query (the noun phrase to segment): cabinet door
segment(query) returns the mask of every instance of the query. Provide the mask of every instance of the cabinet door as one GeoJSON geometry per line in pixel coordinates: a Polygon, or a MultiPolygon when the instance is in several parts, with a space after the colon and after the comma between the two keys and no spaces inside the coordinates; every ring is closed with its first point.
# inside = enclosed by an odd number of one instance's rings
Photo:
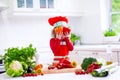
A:
{"type": "Polygon", "coordinates": [[[118,52],[118,63],[120,67],[120,52],[118,52]]]}
{"type": "Polygon", "coordinates": [[[97,54],[95,52],[87,51],[78,51],[78,64],[81,64],[82,63],[84,58],[91,57],[96,58],[97,54]]]}
{"type": "Polygon", "coordinates": [[[114,62],[118,62],[117,56],[117,52],[113,52],[110,54],[105,52],[95,51],[78,51],[78,57],[79,55],[78,59],[78,63],[81,64],[84,58],[88,57],[92,57],[98,59],[104,59],[106,61],[104,62],[110,61],[114,62]]]}
{"type": "Polygon", "coordinates": [[[78,51],[73,51],[69,53],[70,61],[76,61],[78,65],[79,62],[78,57],[79,57],[78,55],[78,51]]]}
{"type": "Polygon", "coordinates": [[[97,54],[96,58],[102,58],[107,62],[108,61],[117,62],[118,61],[117,56],[117,52],[108,53],[104,52],[99,52],[95,53],[97,54]]]}

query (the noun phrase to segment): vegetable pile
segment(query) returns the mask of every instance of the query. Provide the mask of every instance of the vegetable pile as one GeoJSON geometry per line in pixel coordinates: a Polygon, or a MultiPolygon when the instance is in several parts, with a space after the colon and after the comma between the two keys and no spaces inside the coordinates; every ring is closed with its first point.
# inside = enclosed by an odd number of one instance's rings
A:
{"type": "Polygon", "coordinates": [[[74,72],[78,75],[79,74],[87,74],[91,73],[96,69],[97,69],[101,68],[102,64],[101,63],[97,63],[99,62],[95,59],[97,58],[87,57],[89,58],[84,58],[84,59],[81,65],[82,70],[77,70],[74,72]]]}
{"type": "Polygon", "coordinates": [[[62,59],[56,64],[53,63],[52,65],[48,66],[48,70],[54,69],[58,68],[56,69],[59,69],[72,68],[75,68],[77,65],[78,64],[74,61],[70,62],[72,61],[69,61],[69,59],[64,58],[62,59]]]}
{"type": "Polygon", "coordinates": [[[109,75],[110,74],[114,73],[116,70],[117,72],[118,66],[117,67],[118,63],[119,62],[113,63],[105,66],[101,66],[105,63],[102,64],[102,62],[99,62],[101,61],[95,58],[89,57],[88,58],[84,58],[82,63],[81,66],[82,69],[79,69],[75,71],[76,76],[77,75],[81,75],[90,74],[94,77],[105,77],[109,75]]]}
{"type": "Polygon", "coordinates": [[[81,66],[83,70],[87,71],[88,68],[90,64],[94,63],[92,62],[96,62],[98,61],[94,58],[90,57],[88,58],[84,58],[83,62],[82,62],[81,66]]]}
{"type": "Polygon", "coordinates": [[[34,70],[33,70],[36,64],[34,60],[33,62],[33,58],[36,52],[36,48],[33,48],[31,43],[28,47],[21,47],[23,48],[14,47],[6,49],[6,52],[5,52],[3,60],[4,60],[4,67],[6,71],[6,73],[10,76],[14,77],[19,76],[21,76],[26,73],[34,73],[34,70]]]}

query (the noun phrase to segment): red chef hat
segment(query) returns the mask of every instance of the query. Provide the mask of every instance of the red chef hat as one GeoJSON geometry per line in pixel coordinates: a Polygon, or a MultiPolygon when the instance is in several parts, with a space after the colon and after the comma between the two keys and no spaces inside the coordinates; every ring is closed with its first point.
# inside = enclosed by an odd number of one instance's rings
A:
{"type": "Polygon", "coordinates": [[[56,27],[57,26],[62,26],[60,25],[65,26],[67,27],[68,19],[66,17],[58,16],[54,16],[56,17],[52,17],[48,19],[49,24],[52,26],[56,27]]]}

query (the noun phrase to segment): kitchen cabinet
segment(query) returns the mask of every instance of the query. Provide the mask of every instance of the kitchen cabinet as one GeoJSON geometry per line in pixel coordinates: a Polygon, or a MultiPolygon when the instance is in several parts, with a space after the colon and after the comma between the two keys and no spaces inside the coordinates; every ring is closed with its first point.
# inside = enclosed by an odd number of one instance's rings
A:
{"type": "Polygon", "coordinates": [[[102,59],[101,58],[105,60],[106,61],[119,62],[118,59],[118,58],[117,54],[118,56],[117,52],[108,53],[99,51],[74,51],[70,53],[70,57],[71,61],[75,61],[79,64],[81,64],[84,58],[89,57],[93,57],[98,59],[102,59]]]}
{"type": "Polygon", "coordinates": [[[79,61],[78,58],[79,60],[78,51],[73,51],[69,53],[70,61],[76,61],[78,65],[79,61]]]}
{"type": "Polygon", "coordinates": [[[0,3],[0,12],[1,12],[8,8],[8,6],[1,2],[0,3]]]}
{"type": "MultiPolygon", "coordinates": [[[[52,5],[54,7],[50,8],[49,9],[49,4],[47,4],[48,1],[49,3],[49,0],[46,0],[46,5],[44,8],[39,7],[41,6],[40,4],[40,0],[33,0],[32,5],[28,8],[27,9],[27,5],[24,4],[24,3],[20,5],[18,3],[17,5],[17,0],[14,0],[14,10],[13,14],[16,15],[25,15],[29,16],[27,15],[42,16],[59,16],[57,15],[66,16],[81,16],[84,14],[79,10],[81,10],[80,8],[80,4],[77,3],[79,3],[78,0],[72,0],[74,1],[70,0],[50,0],[54,2],[52,5]],[[75,5],[73,4],[74,2],[75,4],[75,5]]],[[[43,3],[42,5],[44,5],[43,3]]]]}
{"type": "Polygon", "coordinates": [[[73,61],[73,60],[77,62],[77,63],[79,66],[82,62],[84,58],[89,57],[93,57],[99,59],[104,59],[107,63],[107,61],[118,62],[120,66],[120,51],[118,50],[113,50],[112,53],[107,53],[105,49],[99,49],[101,50],[96,49],[92,48],[94,49],[91,48],[89,51],[89,48],[87,49],[88,48],[84,49],[79,48],[81,49],[79,49],[78,47],[77,51],[75,48],[75,50],[70,52],[70,60],[73,61]]]}
{"type": "Polygon", "coordinates": [[[118,56],[119,66],[120,64],[120,52],[118,52],[118,56]]]}
{"type": "Polygon", "coordinates": [[[62,15],[71,16],[83,16],[83,14],[84,14],[82,10],[83,10],[81,5],[83,4],[78,0],[57,0],[55,6],[58,14],[62,15]]]}
{"type": "Polygon", "coordinates": [[[47,12],[51,12],[54,11],[55,7],[53,2],[56,0],[28,0],[30,1],[26,0],[15,0],[13,1],[14,5],[13,8],[14,6],[13,10],[14,8],[13,13],[13,15],[44,15],[42,14],[46,15],[47,12]]]}

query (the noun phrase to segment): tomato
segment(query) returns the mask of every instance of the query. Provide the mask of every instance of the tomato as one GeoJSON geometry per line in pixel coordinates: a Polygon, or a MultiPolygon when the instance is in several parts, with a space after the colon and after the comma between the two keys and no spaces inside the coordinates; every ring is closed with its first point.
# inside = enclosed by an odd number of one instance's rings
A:
{"type": "Polygon", "coordinates": [[[35,76],[39,75],[36,73],[26,73],[22,75],[24,77],[35,76]]]}
{"type": "Polygon", "coordinates": [[[63,34],[66,35],[64,34],[69,33],[70,34],[71,29],[66,27],[63,27],[63,34]]]}

